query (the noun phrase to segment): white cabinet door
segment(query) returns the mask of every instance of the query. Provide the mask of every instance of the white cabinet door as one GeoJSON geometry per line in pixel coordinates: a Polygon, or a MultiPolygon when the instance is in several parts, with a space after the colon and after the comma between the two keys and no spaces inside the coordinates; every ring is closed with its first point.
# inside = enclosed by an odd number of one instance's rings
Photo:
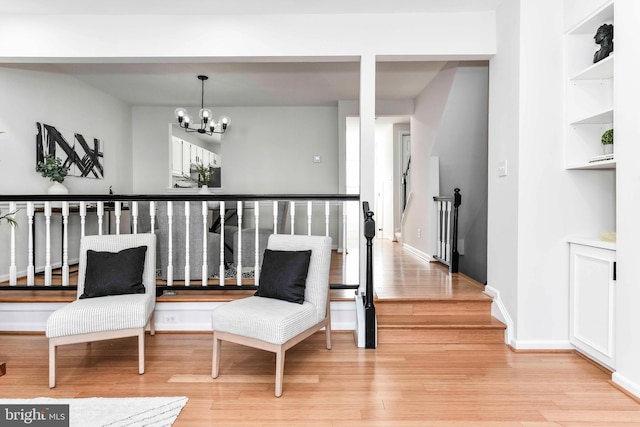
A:
{"type": "Polygon", "coordinates": [[[615,369],[615,293],[616,251],[577,244],[570,244],[570,340],[579,350],[610,369],[615,369]]]}
{"type": "Polygon", "coordinates": [[[172,175],[178,176],[182,175],[182,141],[179,139],[174,137],[172,140],[172,175]]]}
{"type": "Polygon", "coordinates": [[[189,176],[190,172],[191,158],[191,145],[189,142],[183,141],[182,144],[182,174],[185,175],[189,176]]]}
{"type": "Polygon", "coordinates": [[[203,162],[202,157],[203,159],[203,148],[192,144],[191,149],[191,163],[196,164],[201,163],[203,162]]]}

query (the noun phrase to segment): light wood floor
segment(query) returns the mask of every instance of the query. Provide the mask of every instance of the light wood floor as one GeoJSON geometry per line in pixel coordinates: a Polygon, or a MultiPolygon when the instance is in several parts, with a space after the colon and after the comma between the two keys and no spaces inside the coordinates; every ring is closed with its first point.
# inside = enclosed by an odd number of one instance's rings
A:
{"type": "Polygon", "coordinates": [[[189,400],[175,426],[377,426],[563,426],[640,426],[640,404],[610,385],[608,374],[573,353],[514,353],[502,344],[408,344],[382,345],[376,350],[357,349],[349,333],[335,333],[333,350],[325,350],[322,335],[315,335],[287,352],[283,397],[274,398],[274,354],[226,343],[222,346],[220,378],[211,380],[211,334],[189,334],[158,334],[146,340],[146,374],[137,375],[136,339],[129,339],[63,346],[58,350],[58,385],[54,390],[47,387],[47,339],[40,335],[0,335],[0,358],[7,361],[7,375],[0,377],[0,398],[67,397],[188,396],[189,400]]]}
{"type": "MultiPolygon", "coordinates": [[[[207,333],[160,333],[146,339],[146,374],[138,376],[136,339],[128,339],[64,346],[58,349],[58,387],[48,389],[48,345],[44,335],[0,334],[0,361],[6,362],[7,373],[0,378],[0,398],[63,397],[186,396],[190,399],[174,426],[327,426],[396,426],[400,427],[445,426],[519,426],[534,427],[559,426],[640,426],[640,404],[610,384],[610,375],[575,353],[515,353],[503,344],[474,344],[380,343],[377,350],[356,349],[351,333],[333,333],[333,350],[324,349],[322,334],[313,336],[287,352],[283,397],[274,398],[275,359],[273,354],[228,343],[223,343],[220,376],[215,380],[210,378],[212,336],[207,333]]],[[[376,240],[374,281],[378,299],[383,301],[420,298],[465,299],[483,292],[478,284],[463,276],[449,276],[444,266],[424,262],[389,241],[376,240]]],[[[336,256],[334,263],[342,264],[343,260],[336,256]]],[[[346,259],[358,259],[351,252],[346,259]]],[[[334,270],[331,274],[343,274],[343,270],[334,270]]]]}

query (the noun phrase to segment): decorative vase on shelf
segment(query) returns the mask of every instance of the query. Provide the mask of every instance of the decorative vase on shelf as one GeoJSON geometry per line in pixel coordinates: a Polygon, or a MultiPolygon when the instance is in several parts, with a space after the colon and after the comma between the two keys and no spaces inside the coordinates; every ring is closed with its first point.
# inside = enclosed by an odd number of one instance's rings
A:
{"type": "Polygon", "coordinates": [[[603,150],[604,154],[613,154],[614,150],[614,145],[612,144],[607,144],[603,145],[603,150]]]}
{"type": "Polygon", "coordinates": [[[210,194],[211,192],[209,190],[208,186],[205,186],[203,185],[198,192],[198,194],[210,194]]]}

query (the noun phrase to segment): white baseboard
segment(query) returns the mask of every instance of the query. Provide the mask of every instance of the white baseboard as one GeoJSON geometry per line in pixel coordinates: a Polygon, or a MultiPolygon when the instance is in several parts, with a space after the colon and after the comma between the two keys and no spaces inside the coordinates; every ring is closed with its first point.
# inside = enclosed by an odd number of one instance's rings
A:
{"type": "MultiPolygon", "coordinates": [[[[211,331],[211,313],[214,308],[225,303],[217,302],[157,302],[155,312],[155,326],[157,331],[211,331]]],[[[0,331],[17,332],[44,332],[46,328],[46,322],[50,314],[57,309],[65,305],[67,303],[0,303],[0,331]]],[[[333,301],[331,305],[331,326],[333,330],[354,330],[356,326],[356,304],[352,301],[333,301]]]]}
{"type": "Polygon", "coordinates": [[[621,387],[628,392],[639,398],[640,398],[640,384],[637,383],[620,374],[619,372],[614,372],[612,376],[612,381],[617,385],[621,387]]]}
{"type": "Polygon", "coordinates": [[[403,242],[402,247],[404,248],[409,252],[428,262],[433,262],[435,261],[432,256],[429,255],[403,242]]]}
{"type": "Polygon", "coordinates": [[[511,345],[516,349],[514,333],[514,323],[505,306],[500,297],[500,294],[498,290],[488,285],[485,288],[485,293],[493,298],[491,309],[491,314],[506,325],[505,336],[505,343],[511,345]]]}
{"type": "Polygon", "coordinates": [[[573,350],[576,348],[567,340],[515,340],[514,343],[510,343],[511,346],[517,350],[573,350]]]}

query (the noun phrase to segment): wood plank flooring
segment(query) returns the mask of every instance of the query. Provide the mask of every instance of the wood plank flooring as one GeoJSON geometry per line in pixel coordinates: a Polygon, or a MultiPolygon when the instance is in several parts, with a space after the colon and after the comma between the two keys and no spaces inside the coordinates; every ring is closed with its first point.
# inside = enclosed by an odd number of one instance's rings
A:
{"type": "Polygon", "coordinates": [[[60,347],[58,351],[58,387],[48,389],[47,340],[43,335],[0,335],[0,359],[7,361],[7,373],[0,378],[0,398],[69,397],[188,396],[189,401],[176,422],[175,427],[227,426],[384,427],[461,426],[533,427],[562,426],[640,426],[640,404],[612,386],[607,373],[573,353],[514,353],[502,344],[382,344],[375,351],[356,348],[350,333],[335,333],[333,350],[325,350],[322,334],[316,334],[287,352],[283,396],[274,398],[274,354],[228,343],[222,345],[220,377],[215,380],[210,378],[212,334],[159,334],[146,338],[146,373],[138,376],[135,338],[60,347]]]}

